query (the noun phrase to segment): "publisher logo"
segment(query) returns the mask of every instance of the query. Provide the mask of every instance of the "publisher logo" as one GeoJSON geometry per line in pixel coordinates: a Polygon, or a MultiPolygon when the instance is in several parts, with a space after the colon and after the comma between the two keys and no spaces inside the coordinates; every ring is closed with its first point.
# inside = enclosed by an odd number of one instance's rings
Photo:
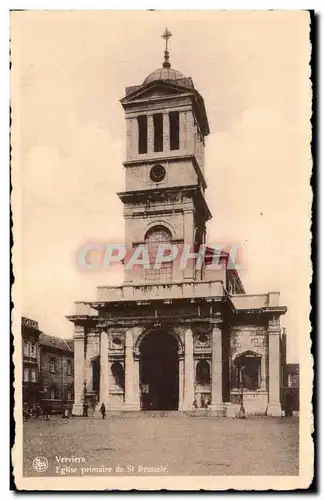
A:
{"type": "Polygon", "coordinates": [[[45,472],[48,468],[48,462],[47,458],[40,456],[36,457],[35,458],[32,464],[35,471],[38,472],[45,472]]]}

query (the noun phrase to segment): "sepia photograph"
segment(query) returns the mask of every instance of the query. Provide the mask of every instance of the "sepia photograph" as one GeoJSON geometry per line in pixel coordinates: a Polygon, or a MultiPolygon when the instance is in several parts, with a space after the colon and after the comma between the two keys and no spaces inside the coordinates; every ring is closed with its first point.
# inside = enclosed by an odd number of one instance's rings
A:
{"type": "Polygon", "coordinates": [[[10,12],[11,160],[13,236],[12,264],[15,281],[12,288],[13,311],[15,443],[12,452],[14,481],[18,490],[291,490],[308,487],[313,478],[311,325],[310,320],[312,168],[311,141],[312,87],[310,79],[311,43],[311,14],[307,11],[191,11],[27,10],[10,12]]]}

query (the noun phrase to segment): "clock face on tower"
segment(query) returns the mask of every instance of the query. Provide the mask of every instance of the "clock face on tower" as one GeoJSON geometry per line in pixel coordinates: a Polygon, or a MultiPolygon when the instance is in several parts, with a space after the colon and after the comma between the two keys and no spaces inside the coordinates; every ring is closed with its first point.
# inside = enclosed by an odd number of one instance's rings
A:
{"type": "Polygon", "coordinates": [[[161,182],[164,178],[166,174],[166,172],[165,168],[161,165],[155,165],[151,168],[150,173],[150,177],[153,182],[161,182]]]}

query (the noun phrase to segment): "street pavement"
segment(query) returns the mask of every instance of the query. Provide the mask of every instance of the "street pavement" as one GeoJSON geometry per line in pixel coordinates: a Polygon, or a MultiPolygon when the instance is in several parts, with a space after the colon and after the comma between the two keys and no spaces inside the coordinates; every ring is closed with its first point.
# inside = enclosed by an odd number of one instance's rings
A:
{"type": "Polygon", "coordinates": [[[244,420],[234,419],[172,415],[165,417],[142,415],[135,418],[128,418],[117,416],[103,420],[99,418],[73,418],[66,420],[52,416],[50,421],[31,419],[24,424],[23,464],[25,476],[136,475],[298,475],[298,448],[299,426],[298,418],[285,418],[255,417],[244,420]],[[38,456],[47,458],[49,468],[43,472],[36,472],[33,467],[33,460],[38,456]]]}

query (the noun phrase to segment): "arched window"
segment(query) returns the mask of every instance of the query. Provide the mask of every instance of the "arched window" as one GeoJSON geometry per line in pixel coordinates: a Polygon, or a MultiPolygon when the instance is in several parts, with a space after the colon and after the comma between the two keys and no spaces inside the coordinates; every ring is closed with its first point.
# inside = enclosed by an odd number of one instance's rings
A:
{"type": "Polygon", "coordinates": [[[56,399],[56,388],[54,387],[53,386],[50,390],[50,399],[56,399]]]}
{"type": "Polygon", "coordinates": [[[253,391],[259,389],[261,384],[261,355],[256,353],[252,351],[246,351],[240,355],[236,358],[233,364],[232,377],[232,388],[241,388],[253,391]]]}
{"type": "Polygon", "coordinates": [[[201,360],[197,363],[196,372],[196,380],[197,384],[201,385],[205,385],[210,383],[211,378],[210,373],[210,367],[209,363],[205,360],[201,360]]]}
{"type": "MultiPolygon", "coordinates": [[[[173,272],[173,262],[164,262],[160,264],[158,269],[155,269],[154,266],[156,259],[157,252],[160,244],[166,244],[171,242],[172,236],[169,230],[163,226],[159,225],[155,226],[148,231],[145,237],[145,244],[147,244],[150,263],[150,269],[145,269],[145,280],[162,281],[167,281],[172,280],[173,272]]],[[[164,250],[164,255],[168,254],[168,250],[164,250]]]]}
{"type": "Polygon", "coordinates": [[[111,366],[111,371],[113,376],[115,380],[115,384],[122,389],[124,388],[124,369],[121,363],[119,362],[113,362],[111,366]]]}

